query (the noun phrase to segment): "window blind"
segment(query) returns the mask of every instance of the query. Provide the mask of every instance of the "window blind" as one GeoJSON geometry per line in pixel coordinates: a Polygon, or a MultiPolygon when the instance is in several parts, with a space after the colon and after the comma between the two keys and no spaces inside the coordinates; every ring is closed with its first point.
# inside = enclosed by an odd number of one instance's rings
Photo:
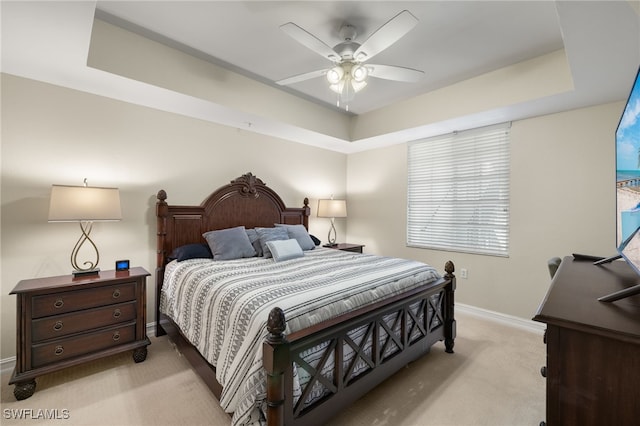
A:
{"type": "Polygon", "coordinates": [[[509,256],[509,190],[510,168],[509,141],[510,123],[506,123],[427,139],[410,143],[408,147],[407,246],[502,256],[509,256]]]}

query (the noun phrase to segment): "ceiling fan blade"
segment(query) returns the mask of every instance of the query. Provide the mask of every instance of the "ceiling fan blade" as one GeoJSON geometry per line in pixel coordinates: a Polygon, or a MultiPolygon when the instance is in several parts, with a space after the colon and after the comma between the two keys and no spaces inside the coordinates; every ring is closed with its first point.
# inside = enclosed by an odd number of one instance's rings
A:
{"type": "Polygon", "coordinates": [[[329,46],[313,35],[297,25],[291,22],[279,26],[281,30],[300,43],[325,58],[335,62],[340,60],[340,56],[329,46]]]}
{"type": "Polygon", "coordinates": [[[361,62],[371,58],[387,48],[397,41],[412,29],[418,23],[418,19],[407,10],[404,10],[392,18],[372,34],[353,54],[354,59],[361,62]]]}
{"type": "Polygon", "coordinates": [[[318,70],[301,74],[287,78],[282,80],[276,81],[276,84],[281,85],[288,85],[299,82],[326,75],[329,69],[324,69],[322,70],[318,70]]]}
{"type": "Polygon", "coordinates": [[[416,82],[420,80],[425,72],[418,70],[404,67],[385,65],[366,64],[367,71],[370,76],[382,79],[392,80],[406,82],[416,82]]]}

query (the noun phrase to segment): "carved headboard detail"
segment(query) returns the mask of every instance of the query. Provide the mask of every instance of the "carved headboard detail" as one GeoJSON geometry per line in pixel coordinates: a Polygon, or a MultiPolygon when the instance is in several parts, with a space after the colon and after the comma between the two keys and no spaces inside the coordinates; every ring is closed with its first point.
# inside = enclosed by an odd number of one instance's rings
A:
{"type": "Polygon", "coordinates": [[[156,208],[157,222],[157,267],[163,268],[169,256],[175,248],[186,244],[206,242],[201,235],[207,231],[234,227],[243,225],[247,228],[262,227],[273,227],[275,223],[302,224],[308,229],[308,219],[310,214],[309,201],[305,197],[302,208],[287,208],[279,195],[265,184],[262,180],[250,173],[246,173],[214,191],[198,206],[175,206],[167,204],[167,193],[163,190],[158,191],[156,208]]]}

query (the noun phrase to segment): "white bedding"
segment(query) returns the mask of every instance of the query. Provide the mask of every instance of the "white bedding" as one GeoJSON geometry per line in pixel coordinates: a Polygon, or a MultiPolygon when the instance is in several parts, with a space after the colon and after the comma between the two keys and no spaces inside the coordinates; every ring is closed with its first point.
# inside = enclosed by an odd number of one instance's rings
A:
{"type": "Polygon", "coordinates": [[[217,380],[223,387],[220,403],[224,410],[233,414],[233,425],[248,424],[259,421],[259,407],[265,396],[265,373],[262,367],[262,343],[267,334],[266,321],[272,308],[278,306],[284,310],[287,321],[287,333],[293,332],[384,298],[439,279],[440,275],[433,267],[416,261],[352,253],[338,250],[318,248],[304,253],[304,257],[276,263],[273,259],[253,258],[224,261],[197,259],[169,263],[165,270],[164,284],[161,293],[160,309],[178,325],[184,335],[216,369],[217,380]]]}

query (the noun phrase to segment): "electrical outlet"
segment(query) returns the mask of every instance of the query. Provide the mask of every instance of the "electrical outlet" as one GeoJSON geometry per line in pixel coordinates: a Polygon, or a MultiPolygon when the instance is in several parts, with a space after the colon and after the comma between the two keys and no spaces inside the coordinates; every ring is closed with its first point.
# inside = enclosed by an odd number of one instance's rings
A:
{"type": "Polygon", "coordinates": [[[460,273],[460,277],[464,279],[467,279],[468,277],[468,270],[465,268],[461,268],[460,273]]]}

